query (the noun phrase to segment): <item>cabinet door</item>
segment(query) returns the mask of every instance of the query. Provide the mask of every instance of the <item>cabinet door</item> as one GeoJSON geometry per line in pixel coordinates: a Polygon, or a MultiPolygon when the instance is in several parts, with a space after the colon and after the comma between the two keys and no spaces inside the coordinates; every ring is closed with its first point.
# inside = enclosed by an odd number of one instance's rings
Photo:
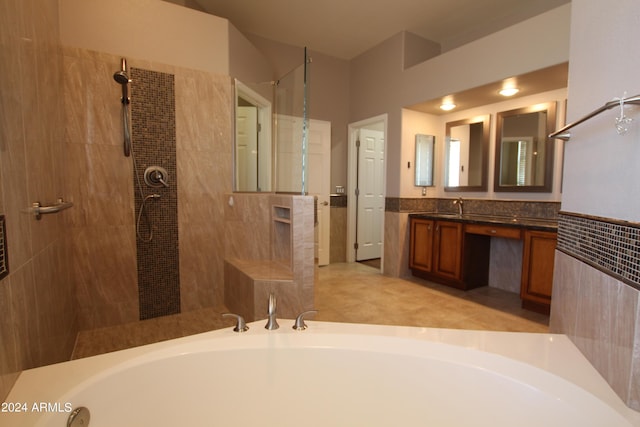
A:
{"type": "Polygon", "coordinates": [[[550,305],[552,290],[555,252],[557,237],[557,233],[527,230],[524,234],[524,247],[522,273],[521,296],[524,305],[526,306],[528,302],[539,305],[546,312],[550,305]]]}
{"type": "Polygon", "coordinates": [[[414,218],[410,222],[410,248],[409,267],[427,272],[431,272],[433,255],[433,239],[434,221],[414,218]]]}
{"type": "Polygon", "coordinates": [[[456,222],[436,221],[434,248],[434,265],[433,272],[441,277],[459,280],[461,279],[462,228],[462,224],[456,222]]]}

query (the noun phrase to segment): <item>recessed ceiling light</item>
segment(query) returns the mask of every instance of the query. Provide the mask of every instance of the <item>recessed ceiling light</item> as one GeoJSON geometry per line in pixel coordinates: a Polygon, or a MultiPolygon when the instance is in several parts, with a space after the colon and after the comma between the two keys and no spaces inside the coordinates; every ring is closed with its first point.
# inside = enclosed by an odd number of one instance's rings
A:
{"type": "Polygon", "coordinates": [[[440,106],[441,109],[445,111],[449,111],[455,108],[456,106],[457,105],[450,102],[446,102],[441,105],[440,106]]]}
{"type": "Polygon", "coordinates": [[[503,96],[512,96],[519,92],[519,89],[514,87],[510,87],[506,88],[503,88],[499,93],[503,96]]]}

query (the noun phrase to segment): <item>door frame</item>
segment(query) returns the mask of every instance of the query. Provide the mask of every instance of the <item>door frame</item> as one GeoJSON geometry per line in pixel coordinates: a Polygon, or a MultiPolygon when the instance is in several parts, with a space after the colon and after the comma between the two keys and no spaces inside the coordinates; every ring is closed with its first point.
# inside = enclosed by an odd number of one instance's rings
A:
{"type": "MultiPolygon", "coordinates": [[[[272,105],[270,101],[248,86],[237,79],[234,79],[234,92],[233,113],[234,117],[233,122],[234,126],[233,131],[234,138],[233,143],[233,165],[236,165],[236,124],[236,107],[238,102],[238,98],[241,97],[252,104],[257,108],[258,122],[260,128],[258,132],[258,148],[260,152],[269,152],[268,156],[258,160],[261,166],[259,169],[261,171],[258,178],[259,182],[263,182],[268,179],[268,188],[263,188],[259,191],[266,192],[274,191],[275,181],[274,172],[275,168],[274,159],[274,139],[272,133],[272,105]]],[[[233,175],[233,188],[235,192],[237,185],[237,177],[235,172],[233,175]]]]}
{"type": "MultiPolygon", "coordinates": [[[[357,181],[357,155],[356,142],[358,138],[360,129],[367,128],[372,128],[374,124],[383,127],[384,142],[385,164],[383,170],[383,191],[386,196],[387,170],[387,156],[388,150],[387,146],[388,142],[387,134],[388,120],[388,115],[387,113],[349,124],[348,127],[348,159],[347,194],[348,198],[347,209],[347,239],[346,258],[347,262],[355,262],[356,259],[354,245],[356,241],[356,235],[357,231],[356,227],[357,211],[355,202],[356,198],[355,190],[357,181]]],[[[381,271],[383,271],[384,263],[384,237],[381,253],[381,271]]],[[[381,231],[381,236],[384,236],[384,215],[380,223],[381,231]]]]}
{"type": "MultiPolygon", "coordinates": [[[[323,250],[323,258],[318,257],[317,261],[319,266],[329,265],[330,261],[330,226],[331,222],[330,215],[330,192],[331,186],[330,182],[331,178],[330,174],[331,168],[331,143],[332,125],[330,121],[312,119],[308,119],[308,133],[307,158],[309,155],[309,149],[311,144],[312,132],[315,126],[321,129],[321,131],[326,132],[323,147],[323,165],[320,166],[324,173],[324,179],[321,186],[324,191],[317,193],[311,193],[309,186],[312,176],[308,173],[307,193],[317,197],[317,204],[316,209],[318,220],[314,228],[318,231],[314,240],[314,254],[316,248],[323,250]],[[319,233],[319,226],[321,223],[323,227],[322,234],[319,233]],[[325,245],[320,245],[322,241],[325,245]]],[[[309,169],[313,163],[309,161],[309,169]]]]}

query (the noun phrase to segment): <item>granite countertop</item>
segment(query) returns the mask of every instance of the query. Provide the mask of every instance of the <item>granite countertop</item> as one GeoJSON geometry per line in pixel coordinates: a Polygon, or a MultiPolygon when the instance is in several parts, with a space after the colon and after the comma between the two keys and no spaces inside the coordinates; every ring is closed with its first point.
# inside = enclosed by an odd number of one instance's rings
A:
{"type": "Polygon", "coordinates": [[[454,213],[427,212],[425,213],[415,213],[409,214],[409,218],[419,218],[437,220],[444,220],[464,223],[497,225],[518,228],[523,228],[535,230],[557,232],[558,224],[557,219],[539,218],[533,218],[513,216],[506,216],[479,214],[465,214],[461,215],[454,213]]]}

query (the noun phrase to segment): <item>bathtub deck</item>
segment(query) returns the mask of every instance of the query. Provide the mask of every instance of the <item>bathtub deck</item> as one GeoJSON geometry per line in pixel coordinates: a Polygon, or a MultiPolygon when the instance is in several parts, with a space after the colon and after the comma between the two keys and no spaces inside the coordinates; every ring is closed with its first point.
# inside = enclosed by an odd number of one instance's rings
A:
{"type": "MultiPolygon", "coordinates": [[[[519,295],[493,288],[483,287],[466,292],[416,279],[399,279],[380,275],[379,270],[357,263],[343,263],[319,268],[315,292],[315,304],[320,313],[310,319],[336,322],[401,325],[443,328],[525,332],[548,332],[548,316],[521,309],[519,295]]],[[[113,327],[79,332],[72,358],[76,359],[232,326],[233,319],[220,317],[227,310],[223,307],[161,317],[113,327]]]]}
{"type": "Polygon", "coordinates": [[[91,330],[81,331],[78,335],[71,359],[77,359],[153,343],[223,328],[233,323],[230,319],[222,318],[221,313],[227,311],[223,308],[219,309],[208,308],[191,312],[155,318],[127,324],[91,330]]]}

